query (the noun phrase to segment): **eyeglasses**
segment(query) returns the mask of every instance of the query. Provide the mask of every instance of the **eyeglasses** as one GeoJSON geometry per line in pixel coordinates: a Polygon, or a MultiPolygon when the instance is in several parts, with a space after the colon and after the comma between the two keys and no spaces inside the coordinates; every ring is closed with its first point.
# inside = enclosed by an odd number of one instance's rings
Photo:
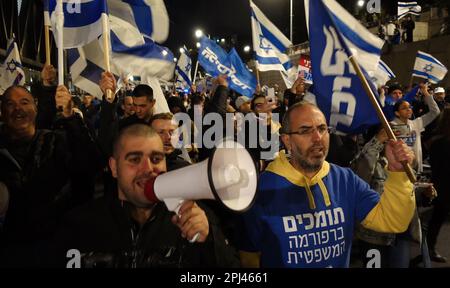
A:
{"type": "Polygon", "coordinates": [[[296,134],[303,136],[309,136],[316,132],[317,130],[321,136],[324,136],[326,132],[327,133],[334,133],[335,131],[334,127],[330,127],[323,125],[322,126],[314,127],[302,127],[297,131],[286,132],[285,134],[289,135],[296,134]]]}

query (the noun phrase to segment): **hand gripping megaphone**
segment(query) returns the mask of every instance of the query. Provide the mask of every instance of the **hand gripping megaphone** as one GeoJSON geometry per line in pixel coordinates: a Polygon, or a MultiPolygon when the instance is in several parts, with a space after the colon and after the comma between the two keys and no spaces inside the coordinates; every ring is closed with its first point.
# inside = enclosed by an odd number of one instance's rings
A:
{"type": "MultiPolygon", "coordinates": [[[[162,174],[147,182],[144,191],[145,195],[149,201],[154,202],[164,201],[168,209],[178,214],[179,209],[185,200],[211,199],[215,199],[221,202],[226,208],[236,212],[243,212],[250,208],[254,201],[256,193],[258,174],[254,163],[250,155],[242,145],[234,141],[226,140],[216,147],[211,157],[199,163],[175,170],[162,174]]],[[[190,241],[195,242],[198,237],[198,233],[190,241]]]]}

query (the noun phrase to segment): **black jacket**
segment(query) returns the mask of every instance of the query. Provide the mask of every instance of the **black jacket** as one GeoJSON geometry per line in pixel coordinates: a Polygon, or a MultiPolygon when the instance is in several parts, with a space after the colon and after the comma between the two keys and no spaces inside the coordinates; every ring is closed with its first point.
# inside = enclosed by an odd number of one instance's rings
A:
{"type": "Polygon", "coordinates": [[[78,115],[64,119],[59,119],[55,124],[55,130],[38,130],[32,140],[21,144],[9,142],[6,134],[0,126],[0,179],[8,188],[10,195],[9,208],[6,215],[4,228],[0,237],[0,265],[11,266],[34,265],[27,260],[35,244],[51,237],[58,222],[64,213],[75,206],[91,199],[94,191],[93,179],[97,168],[98,150],[86,127],[78,115]],[[23,147],[18,149],[19,144],[23,147]]]}
{"type": "Polygon", "coordinates": [[[47,248],[51,266],[65,267],[70,259],[66,257],[67,250],[76,249],[81,253],[81,267],[105,267],[128,268],[157,267],[235,267],[239,265],[236,251],[227,245],[210,212],[205,210],[209,219],[210,232],[206,243],[192,243],[181,237],[180,229],[171,222],[172,212],[168,211],[164,203],[157,203],[149,219],[144,225],[140,226],[131,218],[130,213],[132,207],[131,203],[110,198],[101,198],[75,210],[67,216],[53,242],[47,248]]]}
{"type": "Polygon", "coordinates": [[[39,83],[37,83],[31,87],[31,94],[36,98],[38,102],[37,104],[38,112],[36,120],[36,125],[37,129],[50,129],[52,128],[56,113],[56,104],[55,100],[56,86],[44,86],[39,83]]]}

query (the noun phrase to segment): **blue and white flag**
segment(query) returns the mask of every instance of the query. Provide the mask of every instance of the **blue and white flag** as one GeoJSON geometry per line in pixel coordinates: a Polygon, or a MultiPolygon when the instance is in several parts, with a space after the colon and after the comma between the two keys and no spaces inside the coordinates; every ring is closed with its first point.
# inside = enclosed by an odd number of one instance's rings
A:
{"type": "Polygon", "coordinates": [[[108,0],[108,7],[110,15],[114,16],[123,20],[138,28],[143,37],[151,39],[156,42],[162,43],[167,39],[169,32],[169,17],[163,0],[108,0]]]}
{"type": "MultiPolygon", "coordinates": [[[[101,51],[100,44],[93,42],[84,47],[67,49],[67,63],[70,72],[73,85],[93,96],[101,99],[103,93],[99,87],[99,83],[101,79],[101,75],[105,70],[103,55],[98,52],[101,51]]],[[[117,80],[119,80],[119,74],[114,65],[111,65],[111,71],[117,80]]]]}
{"type": "Polygon", "coordinates": [[[177,91],[183,91],[190,88],[192,85],[191,75],[192,65],[192,61],[190,57],[186,54],[187,49],[185,48],[178,61],[175,69],[176,79],[176,85],[177,91]]]}
{"type": "Polygon", "coordinates": [[[230,55],[225,52],[222,48],[213,41],[205,37],[201,38],[201,47],[199,51],[198,61],[205,71],[215,77],[219,76],[220,74],[224,74],[228,76],[229,87],[235,91],[245,96],[252,97],[256,87],[256,80],[254,76],[244,65],[235,51],[230,51],[230,55]]]}
{"type": "Polygon", "coordinates": [[[415,63],[413,72],[413,76],[426,79],[432,83],[436,84],[444,79],[448,71],[447,69],[441,62],[431,55],[420,51],[418,51],[415,63]]]}
{"type": "Polygon", "coordinates": [[[380,60],[378,64],[377,70],[373,71],[369,71],[367,72],[371,80],[377,88],[379,88],[383,86],[390,80],[396,77],[392,70],[388,67],[386,63],[385,63],[380,59],[380,60]]]}
{"type": "Polygon", "coordinates": [[[250,1],[251,13],[253,49],[255,50],[256,64],[259,71],[271,71],[276,70],[281,72],[288,88],[290,88],[297,75],[297,70],[293,66],[287,54],[285,54],[287,50],[292,44],[290,40],[272,23],[252,1],[250,1]]]}
{"type": "Polygon", "coordinates": [[[376,71],[379,62],[383,41],[371,33],[334,0],[306,0],[305,5],[306,16],[309,33],[313,80],[315,84],[313,93],[316,97],[316,103],[325,115],[329,125],[344,133],[359,133],[369,126],[379,123],[376,113],[360,81],[349,60],[350,56],[354,56],[363,71],[376,71]]]}
{"type": "Polygon", "coordinates": [[[8,47],[6,53],[6,57],[0,68],[0,94],[9,87],[13,85],[23,85],[25,82],[25,75],[24,71],[22,67],[20,56],[18,48],[14,38],[8,40],[8,47]]]}
{"type": "MultiPolygon", "coordinates": [[[[110,15],[111,45],[111,61],[117,68],[121,74],[128,74],[140,76],[143,79],[149,76],[168,81],[173,79],[175,66],[173,53],[168,48],[158,45],[150,39],[144,38],[138,29],[122,19],[110,15]]],[[[99,45],[103,45],[102,40],[99,45]]]]}
{"type": "MultiPolygon", "coordinates": [[[[150,40],[145,41],[143,37],[139,31],[128,23],[111,15],[110,19],[111,37],[111,72],[116,75],[128,75],[139,76],[143,79],[149,79],[153,78],[166,80],[168,81],[173,78],[174,67],[173,56],[169,49],[158,45],[150,40]]],[[[101,75],[105,70],[105,65],[103,57],[103,51],[104,51],[102,38],[80,48],[69,50],[68,54],[69,66],[74,85],[100,98],[102,93],[98,85],[101,75]]]]}
{"type": "MultiPolygon", "coordinates": [[[[102,18],[108,15],[106,0],[79,0],[75,1],[71,0],[62,0],[64,19],[63,38],[63,48],[71,48],[80,47],[89,43],[95,40],[103,33],[102,18]]],[[[49,0],[49,4],[48,9],[52,25],[53,34],[55,38],[55,42],[58,43],[57,22],[57,6],[59,2],[58,0],[49,0]]]]}
{"type": "Polygon", "coordinates": [[[412,14],[417,16],[420,15],[421,10],[421,6],[416,3],[418,2],[415,1],[413,2],[398,2],[398,19],[400,19],[407,15],[408,14],[412,14]]]}
{"type": "MultiPolygon", "coordinates": [[[[251,88],[243,89],[239,90],[234,90],[245,96],[252,97],[254,92],[256,88],[257,82],[254,74],[250,72],[246,66],[242,61],[235,48],[232,48],[228,55],[231,63],[231,67],[235,70],[240,82],[245,83],[251,88]]],[[[240,88],[243,86],[236,85],[240,88]]]]}

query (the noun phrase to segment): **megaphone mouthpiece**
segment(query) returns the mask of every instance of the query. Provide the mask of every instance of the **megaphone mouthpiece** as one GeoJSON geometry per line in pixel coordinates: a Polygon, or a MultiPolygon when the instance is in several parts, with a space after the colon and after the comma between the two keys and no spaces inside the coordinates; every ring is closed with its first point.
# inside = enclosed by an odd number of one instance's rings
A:
{"type": "Polygon", "coordinates": [[[158,199],[155,193],[154,185],[156,180],[156,177],[147,181],[144,188],[144,194],[148,200],[152,203],[160,202],[160,199],[158,199]]]}

